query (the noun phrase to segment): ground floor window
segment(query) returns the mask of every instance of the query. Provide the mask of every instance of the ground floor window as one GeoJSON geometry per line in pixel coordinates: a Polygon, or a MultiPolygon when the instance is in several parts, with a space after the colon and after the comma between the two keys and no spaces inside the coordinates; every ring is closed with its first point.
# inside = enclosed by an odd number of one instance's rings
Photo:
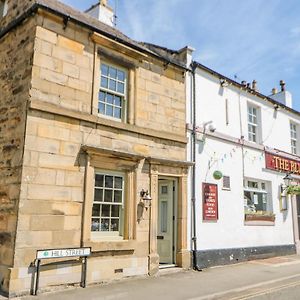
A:
{"type": "Polygon", "coordinates": [[[96,171],[95,175],[94,190],[94,195],[92,211],[92,215],[91,230],[94,236],[98,237],[104,236],[108,236],[123,237],[124,204],[124,174],[114,172],[96,171]]]}
{"type": "Polygon", "coordinates": [[[271,215],[273,212],[271,194],[270,192],[271,188],[270,183],[262,181],[257,180],[245,179],[244,182],[244,206],[245,214],[269,215],[271,215]]]}

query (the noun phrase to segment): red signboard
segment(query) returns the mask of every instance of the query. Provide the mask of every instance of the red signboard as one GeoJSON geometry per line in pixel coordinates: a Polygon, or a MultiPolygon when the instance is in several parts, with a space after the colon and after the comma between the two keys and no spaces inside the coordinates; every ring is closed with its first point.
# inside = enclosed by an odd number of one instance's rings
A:
{"type": "Polygon", "coordinates": [[[216,184],[204,183],[202,184],[203,196],[203,220],[208,220],[206,221],[214,220],[218,220],[218,187],[216,184]]]}
{"type": "Polygon", "coordinates": [[[280,172],[297,174],[300,175],[300,161],[295,160],[285,157],[267,152],[265,152],[265,154],[266,168],[280,172]]]}

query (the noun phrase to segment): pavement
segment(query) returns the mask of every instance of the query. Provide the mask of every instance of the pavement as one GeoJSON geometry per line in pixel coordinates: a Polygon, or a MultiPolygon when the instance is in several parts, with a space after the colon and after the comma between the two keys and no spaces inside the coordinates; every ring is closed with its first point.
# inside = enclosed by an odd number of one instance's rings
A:
{"type": "Polygon", "coordinates": [[[232,300],[243,299],[265,300],[266,299],[279,300],[283,299],[294,300],[300,300],[300,256],[295,255],[289,256],[271,258],[206,269],[200,272],[191,270],[185,271],[179,268],[161,269],[157,277],[146,277],[132,278],[107,284],[102,284],[90,286],[86,288],[71,288],[51,293],[43,293],[36,296],[30,296],[18,298],[18,299],[27,300],[55,300],[59,299],[68,300],[86,299],[95,300],[121,300],[125,299],[136,300],[164,299],[165,300],[193,300],[216,299],[228,299],[232,300]]]}

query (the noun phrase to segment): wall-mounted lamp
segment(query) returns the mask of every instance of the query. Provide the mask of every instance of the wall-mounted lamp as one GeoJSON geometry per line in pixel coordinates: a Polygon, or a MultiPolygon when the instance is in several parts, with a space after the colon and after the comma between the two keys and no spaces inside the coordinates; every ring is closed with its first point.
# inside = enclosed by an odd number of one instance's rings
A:
{"type": "Polygon", "coordinates": [[[148,190],[145,191],[143,188],[140,192],[140,196],[142,203],[143,201],[144,206],[146,209],[147,210],[151,205],[152,198],[151,197],[148,190]]]}
{"type": "Polygon", "coordinates": [[[284,183],[287,189],[291,184],[293,179],[290,173],[287,173],[285,177],[283,179],[284,183]]]}
{"type": "Polygon", "coordinates": [[[220,80],[220,85],[223,87],[228,87],[229,84],[227,80],[223,78],[221,79],[220,80]]]}
{"type": "Polygon", "coordinates": [[[212,131],[212,133],[216,131],[216,127],[214,125],[212,120],[210,121],[204,122],[202,126],[203,128],[203,132],[197,132],[196,130],[196,140],[204,142],[206,135],[206,133],[207,127],[211,133],[212,131]]]}
{"type": "Polygon", "coordinates": [[[293,179],[290,173],[287,173],[283,179],[284,183],[284,187],[282,184],[280,187],[280,210],[282,211],[286,211],[288,208],[288,202],[287,200],[288,190],[292,183],[293,179]]]}

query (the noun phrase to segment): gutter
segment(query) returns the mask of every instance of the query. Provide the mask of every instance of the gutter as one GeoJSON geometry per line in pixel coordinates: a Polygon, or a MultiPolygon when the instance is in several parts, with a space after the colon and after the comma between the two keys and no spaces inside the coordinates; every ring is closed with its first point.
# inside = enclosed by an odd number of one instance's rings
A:
{"type": "Polygon", "coordinates": [[[7,25],[4,29],[0,31],[0,39],[1,39],[12,30],[23,23],[23,21],[37,13],[38,9],[41,9],[58,16],[63,18],[65,25],[70,21],[82,27],[84,27],[91,31],[96,32],[111,39],[121,43],[131,48],[151,55],[163,61],[167,64],[171,64],[177,67],[186,71],[188,70],[186,67],[157,54],[149,50],[130,43],[116,36],[99,29],[99,28],[93,26],[79,20],[78,19],[54,9],[46,5],[39,3],[35,3],[24,13],[20,16],[7,25]]]}
{"type": "Polygon", "coordinates": [[[192,164],[193,162],[192,169],[192,184],[191,188],[192,192],[191,198],[192,208],[192,249],[193,265],[193,269],[197,271],[202,271],[198,264],[197,259],[197,235],[196,212],[196,79],[195,72],[197,68],[197,63],[193,62],[191,63],[192,83],[192,108],[191,106],[192,114],[192,135],[191,142],[192,140],[191,154],[192,164]]]}

